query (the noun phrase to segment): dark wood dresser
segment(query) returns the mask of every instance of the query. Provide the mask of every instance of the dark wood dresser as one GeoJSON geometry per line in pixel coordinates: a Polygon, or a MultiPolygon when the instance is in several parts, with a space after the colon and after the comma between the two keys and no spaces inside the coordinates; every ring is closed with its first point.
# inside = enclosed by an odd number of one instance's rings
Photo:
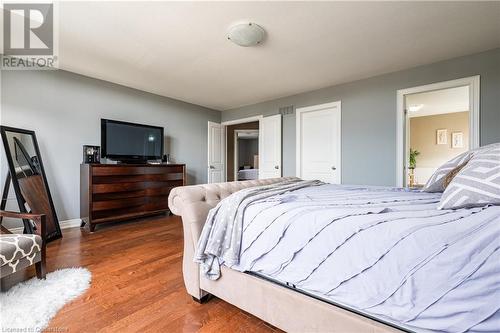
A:
{"type": "Polygon", "coordinates": [[[113,222],[150,215],[168,212],[168,196],[172,188],[186,184],[186,169],[184,164],[165,164],[159,165],[139,164],[81,164],[80,171],[80,208],[81,218],[90,224],[90,231],[94,231],[96,225],[102,223],[113,222]]]}

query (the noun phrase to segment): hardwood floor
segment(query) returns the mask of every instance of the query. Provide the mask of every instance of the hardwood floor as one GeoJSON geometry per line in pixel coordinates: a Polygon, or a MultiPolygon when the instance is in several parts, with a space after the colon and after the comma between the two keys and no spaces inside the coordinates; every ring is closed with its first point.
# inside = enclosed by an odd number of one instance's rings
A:
{"type": "MultiPolygon", "coordinates": [[[[47,271],[50,272],[56,269],[79,266],[88,268],[92,273],[92,284],[87,292],[66,306],[53,318],[47,331],[87,332],[272,332],[277,330],[255,317],[225,302],[215,298],[204,304],[197,304],[185,291],[182,278],[182,252],[183,244],[181,219],[174,216],[167,217],[163,216],[135,222],[129,222],[98,227],[95,233],[91,233],[87,230],[76,228],[63,230],[63,238],[50,243],[47,249],[47,271]]],[[[30,269],[24,275],[33,275],[35,271],[30,269]]]]}

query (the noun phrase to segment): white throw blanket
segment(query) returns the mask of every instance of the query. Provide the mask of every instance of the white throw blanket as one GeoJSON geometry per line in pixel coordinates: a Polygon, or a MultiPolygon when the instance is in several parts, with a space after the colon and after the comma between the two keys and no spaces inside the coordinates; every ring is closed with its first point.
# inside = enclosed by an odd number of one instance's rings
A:
{"type": "Polygon", "coordinates": [[[244,189],[233,194],[229,197],[223,200],[214,208],[209,213],[198,243],[194,261],[201,264],[203,274],[210,279],[215,280],[220,277],[220,265],[224,263],[228,265],[234,265],[239,263],[243,225],[243,218],[245,209],[253,203],[259,200],[263,200],[277,195],[307,187],[316,186],[324,183],[318,181],[288,180],[280,183],[244,189]]]}

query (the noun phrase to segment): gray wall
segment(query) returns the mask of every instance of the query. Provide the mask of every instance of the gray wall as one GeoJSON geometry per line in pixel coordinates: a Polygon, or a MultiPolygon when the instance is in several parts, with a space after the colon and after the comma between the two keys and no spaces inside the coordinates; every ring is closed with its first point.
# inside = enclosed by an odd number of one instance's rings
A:
{"type": "Polygon", "coordinates": [[[254,167],[254,156],[258,154],[258,139],[238,139],[238,167],[245,165],[249,165],[254,167]]]}
{"type": "MultiPolygon", "coordinates": [[[[220,112],[195,105],[147,93],[106,82],[63,71],[1,71],[1,104],[0,123],[4,125],[35,130],[39,144],[55,206],[60,220],[79,218],[79,165],[82,160],[82,144],[100,145],[100,118],[107,118],[163,126],[165,130],[165,151],[171,154],[174,160],[187,165],[189,184],[204,183],[207,179],[206,165],[207,153],[207,121],[219,122],[221,118],[220,112]]],[[[3,187],[7,168],[4,152],[1,151],[0,183],[3,187]]],[[[8,207],[16,209],[14,197],[11,192],[8,207]]]]}
{"type": "MultiPolygon", "coordinates": [[[[396,90],[475,75],[481,75],[481,145],[500,141],[500,48],[486,52],[450,60],[340,85],[334,86],[223,112],[221,120],[225,121],[262,114],[266,116],[277,114],[279,107],[291,105],[300,107],[341,100],[342,104],[342,182],[346,184],[396,185],[396,90]]],[[[283,176],[295,175],[295,114],[283,116],[283,176]]]]}

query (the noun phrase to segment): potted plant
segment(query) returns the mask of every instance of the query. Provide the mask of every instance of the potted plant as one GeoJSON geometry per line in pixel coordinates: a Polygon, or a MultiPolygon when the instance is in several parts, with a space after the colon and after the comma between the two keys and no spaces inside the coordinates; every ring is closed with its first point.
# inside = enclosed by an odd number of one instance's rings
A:
{"type": "Polygon", "coordinates": [[[415,186],[414,170],[416,167],[417,156],[421,155],[420,154],[420,152],[411,148],[410,147],[409,166],[409,186],[411,187],[415,186]]]}

